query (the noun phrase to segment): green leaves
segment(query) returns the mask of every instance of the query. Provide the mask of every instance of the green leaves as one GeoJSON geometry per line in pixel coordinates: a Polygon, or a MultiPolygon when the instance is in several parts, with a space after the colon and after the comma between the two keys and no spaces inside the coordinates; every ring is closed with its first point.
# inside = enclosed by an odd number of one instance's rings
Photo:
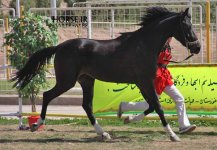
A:
{"type": "MultiPolygon", "coordinates": [[[[43,17],[38,15],[35,15],[30,13],[26,13],[24,18],[17,18],[13,20],[10,20],[10,26],[12,27],[11,32],[7,33],[4,38],[5,38],[5,42],[4,45],[6,45],[10,46],[9,57],[12,66],[13,66],[18,70],[24,67],[30,56],[37,51],[45,47],[49,47],[57,44],[58,40],[57,31],[57,25],[53,23],[51,19],[47,17],[43,17]]],[[[39,93],[40,89],[40,88],[45,87],[47,86],[46,81],[46,68],[42,69],[37,76],[21,91],[22,96],[27,97],[34,96],[34,97],[39,93]]]]}

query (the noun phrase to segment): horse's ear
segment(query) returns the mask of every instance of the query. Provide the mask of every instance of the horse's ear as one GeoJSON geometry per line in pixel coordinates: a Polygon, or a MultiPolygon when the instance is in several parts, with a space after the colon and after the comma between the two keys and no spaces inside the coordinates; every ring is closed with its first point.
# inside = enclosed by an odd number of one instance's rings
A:
{"type": "Polygon", "coordinates": [[[187,9],[183,12],[182,16],[184,17],[186,16],[190,17],[189,10],[189,8],[185,8],[187,9]]]}

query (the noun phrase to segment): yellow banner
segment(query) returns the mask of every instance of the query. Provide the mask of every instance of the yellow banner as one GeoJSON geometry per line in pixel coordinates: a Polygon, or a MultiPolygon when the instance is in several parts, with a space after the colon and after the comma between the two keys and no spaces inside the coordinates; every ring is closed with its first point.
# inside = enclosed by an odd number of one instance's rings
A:
{"type": "MultiPolygon", "coordinates": [[[[200,111],[206,112],[207,111],[217,111],[217,66],[213,65],[208,66],[189,66],[169,67],[170,72],[173,76],[174,83],[183,95],[185,99],[185,102],[187,110],[200,111]]],[[[116,111],[121,101],[131,101],[136,102],[144,100],[139,91],[137,87],[133,84],[121,84],[104,82],[96,80],[94,88],[94,98],[93,103],[94,113],[103,112],[116,111]]],[[[162,94],[159,99],[165,111],[166,110],[170,110],[175,111],[175,105],[172,99],[165,94],[162,94]]]]}

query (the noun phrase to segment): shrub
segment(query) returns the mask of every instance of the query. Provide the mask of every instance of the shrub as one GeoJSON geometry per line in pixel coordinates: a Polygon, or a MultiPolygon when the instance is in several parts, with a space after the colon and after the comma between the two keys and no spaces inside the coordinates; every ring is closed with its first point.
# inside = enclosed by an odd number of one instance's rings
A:
{"type": "MultiPolygon", "coordinates": [[[[9,52],[9,59],[11,63],[12,67],[13,66],[18,70],[24,67],[29,57],[30,56],[35,52],[45,47],[47,47],[58,44],[57,43],[57,25],[53,23],[51,19],[49,18],[44,18],[40,16],[31,14],[32,13],[27,13],[24,18],[17,18],[13,20],[9,21],[12,28],[11,32],[7,33],[5,36],[5,41],[4,45],[7,45],[11,47],[10,51],[9,52]]],[[[35,99],[40,90],[40,88],[43,88],[47,86],[46,81],[46,68],[43,68],[35,78],[33,78],[31,82],[23,89],[19,91],[22,96],[30,99],[34,106],[35,100],[35,99]]],[[[35,111],[34,109],[33,112],[35,111]]]]}

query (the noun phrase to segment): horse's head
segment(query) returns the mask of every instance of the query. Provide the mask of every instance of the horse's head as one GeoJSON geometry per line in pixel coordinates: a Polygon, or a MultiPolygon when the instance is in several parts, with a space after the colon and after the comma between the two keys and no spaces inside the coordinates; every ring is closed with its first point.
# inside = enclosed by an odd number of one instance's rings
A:
{"type": "Polygon", "coordinates": [[[188,7],[184,12],[180,13],[179,19],[179,23],[178,30],[175,32],[174,37],[179,41],[186,47],[191,50],[189,51],[194,54],[198,54],[201,48],[200,42],[199,41],[192,27],[191,18],[190,14],[188,13],[189,9],[188,7]]]}

